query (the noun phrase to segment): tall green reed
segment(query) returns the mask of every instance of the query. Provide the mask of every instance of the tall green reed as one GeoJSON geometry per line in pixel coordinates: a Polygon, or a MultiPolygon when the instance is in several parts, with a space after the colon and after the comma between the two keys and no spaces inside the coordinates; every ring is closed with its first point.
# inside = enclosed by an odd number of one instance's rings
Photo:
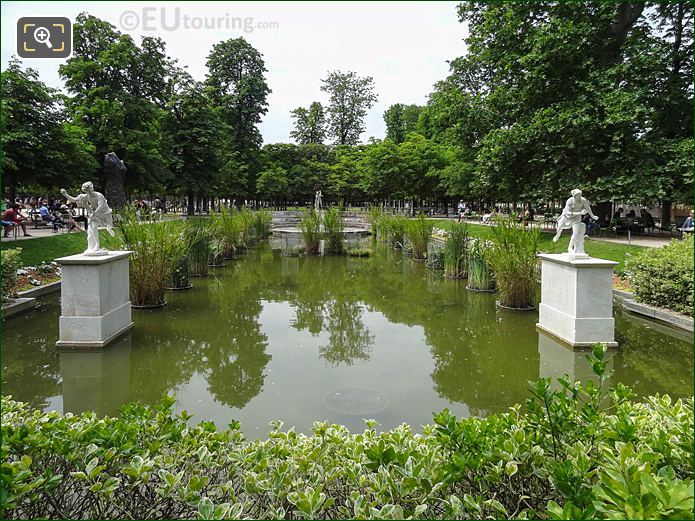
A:
{"type": "Polygon", "coordinates": [[[406,232],[408,239],[412,246],[413,259],[418,260],[422,260],[426,258],[427,248],[431,238],[433,223],[425,218],[423,214],[421,214],[415,219],[409,220],[407,221],[406,232]]]}
{"type": "Polygon", "coordinates": [[[340,254],[344,253],[344,225],[342,217],[342,207],[330,207],[324,211],[323,218],[323,235],[325,242],[325,253],[336,254],[340,254]]]}
{"type": "Polygon", "coordinates": [[[497,223],[493,228],[493,234],[490,247],[486,251],[486,258],[495,275],[496,284],[500,294],[500,304],[506,307],[518,309],[531,309],[535,305],[537,256],[540,231],[536,228],[527,228],[517,224],[510,219],[498,219],[497,223]]]}
{"type": "Polygon", "coordinates": [[[304,253],[308,255],[317,255],[319,252],[322,235],[321,230],[321,221],[319,213],[315,209],[305,210],[300,219],[299,226],[305,244],[304,253]]]}
{"type": "Polygon", "coordinates": [[[467,274],[467,259],[468,231],[468,227],[466,223],[454,223],[449,231],[444,250],[444,262],[445,276],[452,278],[464,278],[467,274]]]}

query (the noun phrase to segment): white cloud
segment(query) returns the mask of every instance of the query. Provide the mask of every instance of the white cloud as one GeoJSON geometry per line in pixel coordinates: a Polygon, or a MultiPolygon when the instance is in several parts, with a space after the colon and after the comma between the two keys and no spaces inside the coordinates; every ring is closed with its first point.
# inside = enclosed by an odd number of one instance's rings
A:
{"type": "MultiPolygon", "coordinates": [[[[269,96],[269,109],[261,126],[265,143],[288,142],[292,123],[289,111],[298,106],[306,106],[314,100],[326,102],[327,94],[320,92],[321,79],[331,70],[355,70],[360,76],[373,76],[379,100],[367,116],[367,130],[362,137],[365,142],[370,136],[383,137],[385,130],[382,115],[387,106],[397,102],[423,104],[434,83],[446,76],[448,69],[446,61],[465,53],[465,26],[458,23],[455,10],[456,2],[327,2],[185,2],[171,3],[149,2],[2,2],[2,62],[4,67],[15,52],[17,19],[23,16],[66,16],[72,19],[82,10],[108,21],[137,39],[143,34],[160,36],[166,43],[168,55],[178,59],[196,79],[204,79],[206,57],[214,43],[227,38],[243,36],[263,54],[268,71],[267,80],[273,92],[269,96]],[[224,28],[225,20],[232,26],[236,18],[253,18],[253,24],[272,22],[276,27],[267,29],[255,28],[251,31],[224,28]],[[190,27],[193,16],[212,24],[222,18],[222,29],[184,29],[185,15],[190,27]],[[126,32],[119,23],[124,11],[133,11],[139,20],[138,29],[126,32]],[[161,8],[166,9],[165,25],[174,23],[178,7],[180,28],[174,31],[162,31],[159,12],[161,8]],[[151,18],[150,27],[161,27],[154,32],[143,32],[143,17],[147,13],[151,18]]],[[[28,59],[24,63],[39,70],[42,81],[54,87],[63,86],[56,69],[61,61],[28,59]]]]}

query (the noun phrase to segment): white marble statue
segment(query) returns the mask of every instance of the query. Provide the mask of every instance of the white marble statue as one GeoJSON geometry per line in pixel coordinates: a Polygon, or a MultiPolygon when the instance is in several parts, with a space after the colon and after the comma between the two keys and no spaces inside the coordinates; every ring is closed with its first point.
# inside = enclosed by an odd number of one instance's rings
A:
{"type": "Polygon", "coordinates": [[[586,229],[586,225],[582,222],[582,218],[586,213],[594,220],[599,219],[593,213],[587,200],[582,196],[582,192],[578,188],[571,191],[572,197],[568,198],[562,213],[557,222],[557,232],[552,241],[557,242],[561,235],[564,229],[571,229],[572,233],[567,253],[574,257],[581,256],[588,256],[584,250],[584,240],[586,229]]]}
{"type": "Polygon", "coordinates": [[[107,255],[108,251],[100,248],[98,231],[99,227],[105,227],[110,235],[114,237],[112,211],[109,207],[106,199],[103,194],[95,191],[92,182],[85,182],[81,188],[83,193],[75,197],[70,196],[65,189],[61,189],[61,194],[69,201],[73,202],[79,207],[86,209],[88,220],[88,224],[87,237],[88,247],[83,254],[88,256],[107,255]]]}
{"type": "Polygon", "coordinates": [[[317,190],[315,194],[315,210],[320,211],[322,207],[322,194],[320,190],[317,190]]]}

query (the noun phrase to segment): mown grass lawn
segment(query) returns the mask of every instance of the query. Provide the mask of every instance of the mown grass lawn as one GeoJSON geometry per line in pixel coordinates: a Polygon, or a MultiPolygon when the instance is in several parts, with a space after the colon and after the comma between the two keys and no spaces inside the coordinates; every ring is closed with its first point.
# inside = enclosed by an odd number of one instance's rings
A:
{"type": "MultiPolygon", "coordinates": [[[[616,274],[622,274],[624,271],[624,264],[627,257],[644,250],[647,247],[613,243],[599,240],[587,239],[585,242],[585,251],[590,255],[597,258],[611,260],[619,263],[615,268],[616,274]]],[[[547,253],[562,253],[567,251],[570,235],[569,231],[565,231],[556,244],[552,242],[553,233],[542,232],[539,247],[540,251],[547,253]]],[[[468,223],[470,235],[485,238],[490,238],[493,234],[493,230],[491,226],[468,223]]],[[[455,220],[442,220],[434,219],[435,226],[442,229],[449,229],[455,220]]]]}
{"type": "MultiPolygon", "coordinates": [[[[22,266],[34,266],[44,262],[48,262],[60,257],[77,254],[83,252],[87,246],[87,238],[84,232],[70,233],[58,234],[48,237],[42,237],[12,242],[5,242],[1,244],[3,249],[21,248],[20,258],[22,266]]],[[[105,231],[99,231],[103,242],[105,231]]]]}

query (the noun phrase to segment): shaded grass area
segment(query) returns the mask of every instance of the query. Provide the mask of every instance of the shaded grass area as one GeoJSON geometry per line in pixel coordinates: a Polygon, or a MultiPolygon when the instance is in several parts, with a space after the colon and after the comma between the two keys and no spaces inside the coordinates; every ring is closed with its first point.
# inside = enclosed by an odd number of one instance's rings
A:
{"type": "MultiPolygon", "coordinates": [[[[585,250],[590,256],[603,259],[615,261],[619,263],[615,268],[616,274],[623,274],[625,267],[625,261],[628,256],[636,254],[648,248],[647,247],[613,243],[609,242],[591,239],[585,240],[585,250]]],[[[570,231],[565,231],[557,243],[552,242],[553,233],[542,232],[539,243],[539,251],[546,253],[561,253],[566,252],[569,243],[570,235],[570,231]]],[[[488,226],[468,223],[469,235],[487,239],[493,236],[492,226],[488,226]]],[[[454,220],[433,220],[436,227],[447,230],[450,229],[455,222],[454,220]]]]}
{"type": "MultiPolygon", "coordinates": [[[[87,238],[84,232],[72,233],[58,234],[47,237],[42,237],[18,241],[1,243],[3,249],[21,248],[20,258],[22,266],[32,266],[51,261],[60,257],[81,253],[87,248],[87,238]]],[[[108,234],[104,230],[100,230],[100,239],[102,247],[107,247],[105,238],[108,234]]]]}

